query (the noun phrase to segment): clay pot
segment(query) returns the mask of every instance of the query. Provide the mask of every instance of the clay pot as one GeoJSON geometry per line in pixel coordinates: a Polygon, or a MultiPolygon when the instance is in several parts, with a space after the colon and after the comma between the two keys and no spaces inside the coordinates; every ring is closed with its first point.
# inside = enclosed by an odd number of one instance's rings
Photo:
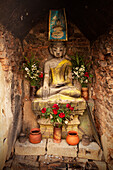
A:
{"type": "Polygon", "coordinates": [[[62,132],[62,126],[57,124],[54,126],[53,133],[53,142],[56,143],[60,143],[61,142],[62,132]]]}
{"type": "Polygon", "coordinates": [[[82,143],[81,141],[82,145],[86,146],[89,145],[92,140],[88,135],[84,134],[83,136],[82,134],[82,143]]]}
{"type": "Polygon", "coordinates": [[[71,130],[73,131],[68,131],[67,137],[66,138],[66,142],[70,145],[77,145],[79,142],[78,132],[71,130]]]}
{"type": "Polygon", "coordinates": [[[86,87],[82,87],[81,92],[81,96],[86,100],[88,100],[88,88],[86,87]]]}
{"type": "Polygon", "coordinates": [[[29,139],[30,142],[34,144],[40,143],[42,139],[42,137],[41,132],[39,128],[34,128],[30,130],[29,139]]]}

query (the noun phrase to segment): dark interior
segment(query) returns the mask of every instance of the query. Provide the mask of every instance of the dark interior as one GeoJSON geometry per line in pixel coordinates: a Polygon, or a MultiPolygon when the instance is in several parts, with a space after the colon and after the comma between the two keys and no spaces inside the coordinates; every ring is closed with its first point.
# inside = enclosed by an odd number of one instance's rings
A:
{"type": "Polygon", "coordinates": [[[99,36],[109,29],[113,21],[113,11],[112,9],[113,5],[113,1],[111,0],[97,0],[93,1],[89,0],[72,0],[68,1],[64,0],[34,0],[33,1],[29,0],[1,0],[0,5],[0,22],[17,37],[23,40],[24,38],[32,27],[38,23],[38,22],[43,16],[48,15],[49,11],[49,9],[56,9],[65,8],[66,10],[67,20],[68,18],[75,24],[76,24],[83,34],[91,41],[93,41],[99,36]]]}

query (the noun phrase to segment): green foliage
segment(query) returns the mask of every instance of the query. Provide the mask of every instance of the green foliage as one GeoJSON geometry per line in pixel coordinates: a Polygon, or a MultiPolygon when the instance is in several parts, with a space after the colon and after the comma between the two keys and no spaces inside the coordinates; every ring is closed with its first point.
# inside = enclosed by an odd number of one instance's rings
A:
{"type": "Polygon", "coordinates": [[[69,121],[73,119],[72,112],[74,109],[74,107],[71,107],[71,104],[62,105],[60,104],[54,104],[52,107],[44,108],[41,110],[41,117],[45,118],[46,119],[50,119],[50,121],[54,126],[56,122],[57,123],[64,125],[68,124],[69,121]]]}
{"type": "Polygon", "coordinates": [[[76,56],[70,56],[72,65],[72,69],[74,67],[80,67],[81,65],[85,65],[84,60],[84,56],[82,56],[77,53],[76,52],[76,56]]]}
{"type": "Polygon", "coordinates": [[[85,60],[84,56],[78,55],[78,53],[76,53],[76,56],[70,56],[72,65],[72,78],[75,79],[76,79],[81,83],[82,87],[86,87],[89,85],[87,84],[91,82],[90,78],[91,79],[93,77],[92,73],[91,75],[89,69],[91,62],[90,62],[86,64],[85,65],[85,60]]]}
{"type": "Polygon", "coordinates": [[[39,87],[40,85],[40,83],[43,78],[43,73],[41,72],[41,68],[38,66],[40,65],[39,61],[33,54],[32,52],[31,57],[27,58],[29,57],[24,56],[25,62],[23,63],[23,67],[22,67],[24,71],[25,75],[25,78],[30,81],[31,86],[35,86],[39,87]]]}

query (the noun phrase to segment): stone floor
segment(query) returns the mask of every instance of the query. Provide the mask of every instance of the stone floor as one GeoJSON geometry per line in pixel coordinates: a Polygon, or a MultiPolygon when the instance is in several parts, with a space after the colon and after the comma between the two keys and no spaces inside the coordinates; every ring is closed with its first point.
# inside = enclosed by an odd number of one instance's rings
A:
{"type": "Polygon", "coordinates": [[[85,159],[81,159],[69,157],[62,157],[49,155],[39,156],[20,156],[14,155],[11,159],[7,161],[3,170],[106,170],[107,168],[105,162],[100,161],[96,161],[85,159]]]}
{"type": "Polygon", "coordinates": [[[81,142],[77,145],[75,146],[71,146],[67,144],[65,139],[62,139],[61,143],[57,144],[58,143],[54,143],[52,139],[44,139],[38,144],[34,144],[30,143],[27,138],[27,140],[22,143],[18,141],[16,142],[15,147],[15,152],[11,158],[7,161],[3,170],[53,170],[107,170],[107,166],[102,157],[102,152],[100,148],[96,142],[89,143],[91,144],[87,146],[83,146],[81,142]]]}

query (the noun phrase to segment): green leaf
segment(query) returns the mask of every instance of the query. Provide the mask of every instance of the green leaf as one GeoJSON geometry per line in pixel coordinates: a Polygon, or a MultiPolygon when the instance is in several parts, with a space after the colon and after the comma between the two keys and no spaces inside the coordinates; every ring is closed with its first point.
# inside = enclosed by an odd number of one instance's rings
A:
{"type": "Polygon", "coordinates": [[[77,53],[76,58],[77,64],[79,67],[79,58],[77,53]]]}
{"type": "Polygon", "coordinates": [[[47,112],[47,116],[51,115],[50,114],[50,112],[47,112]]]}
{"type": "Polygon", "coordinates": [[[94,76],[92,74],[88,74],[90,75],[88,76],[92,78],[94,76]]]}
{"type": "Polygon", "coordinates": [[[51,110],[52,109],[48,108],[47,107],[46,112],[51,112],[51,110]]]}
{"type": "Polygon", "coordinates": [[[59,117],[59,122],[62,123],[62,118],[59,117]]]}

